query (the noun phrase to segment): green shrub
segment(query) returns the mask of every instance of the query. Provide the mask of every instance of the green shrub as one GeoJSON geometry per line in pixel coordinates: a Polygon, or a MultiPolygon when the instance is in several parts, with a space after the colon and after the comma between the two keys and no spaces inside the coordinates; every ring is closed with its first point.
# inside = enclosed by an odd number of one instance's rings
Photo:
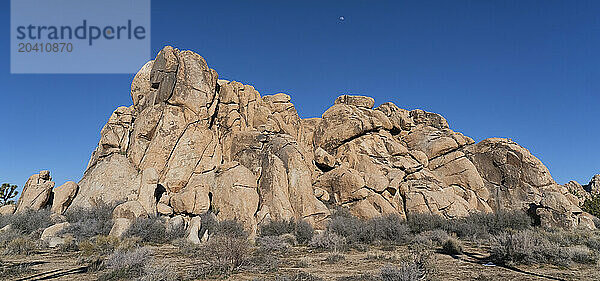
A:
{"type": "Polygon", "coordinates": [[[600,195],[594,195],[590,198],[585,200],[581,208],[582,210],[591,214],[596,217],[600,217],[600,195]]]}

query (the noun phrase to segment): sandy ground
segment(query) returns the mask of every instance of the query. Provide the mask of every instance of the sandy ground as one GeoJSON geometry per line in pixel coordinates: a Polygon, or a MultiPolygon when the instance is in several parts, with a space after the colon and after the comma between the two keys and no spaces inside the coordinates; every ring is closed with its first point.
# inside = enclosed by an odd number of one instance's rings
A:
{"type": "MultiPolygon", "coordinates": [[[[600,280],[597,265],[574,265],[568,268],[549,265],[537,266],[520,266],[516,268],[508,268],[486,264],[487,249],[467,244],[465,248],[465,254],[455,257],[435,252],[431,257],[435,269],[434,276],[435,280],[541,280],[600,280]]],[[[326,259],[330,253],[317,251],[302,247],[294,247],[286,254],[281,256],[279,271],[265,274],[246,272],[238,272],[225,280],[253,280],[259,277],[269,279],[286,274],[294,274],[300,271],[309,273],[327,280],[336,280],[349,276],[357,276],[364,273],[376,272],[386,264],[394,264],[398,265],[407,257],[409,250],[404,246],[395,247],[371,247],[368,251],[364,252],[353,250],[343,253],[344,259],[330,264],[326,259]]],[[[86,270],[85,266],[77,263],[78,253],[65,253],[49,250],[25,257],[11,256],[1,257],[2,261],[16,264],[21,263],[30,263],[32,271],[9,280],[96,280],[99,272],[91,272],[86,270]]],[[[154,247],[154,263],[166,263],[180,271],[193,270],[194,266],[193,260],[178,253],[177,247],[167,245],[154,247]]]]}

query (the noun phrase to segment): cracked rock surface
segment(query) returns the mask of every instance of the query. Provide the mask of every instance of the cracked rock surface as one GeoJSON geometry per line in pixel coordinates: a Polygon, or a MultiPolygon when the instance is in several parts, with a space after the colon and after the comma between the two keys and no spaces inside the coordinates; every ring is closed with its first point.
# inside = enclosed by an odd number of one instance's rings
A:
{"type": "Polygon", "coordinates": [[[157,204],[171,216],[198,215],[210,210],[220,219],[236,219],[254,232],[261,223],[275,219],[304,219],[318,228],[324,228],[331,211],[338,206],[347,207],[355,215],[364,219],[393,213],[405,217],[413,213],[429,213],[451,218],[466,216],[473,212],[492,212],[502,209],[521,209],[534,212],[541,223],[573,227],[586,220],[575,199],[569,197],[568,188],[556,184],[545,166],[526,149],[507,139],[488,139],[478,143],[458,132],[454,132],[442,116],[421,110],[405,110],[389,102],[374,108],[374,100],[369,97],[343,95],[319,118],[300,119],[288,94],[260,95],[252,86],[233,81],[219,80],[217,72],[209,68],[205,60],[196,53],[165,47],[154,60],[143,66],[133,80],[131,90],[132,106],[116,108],[101,132],[98,146],[93,153],[71,206],[89,207],[99,200],[106,202],[125,202],[118,208],[123,218],[157,213],[157,204]]]}

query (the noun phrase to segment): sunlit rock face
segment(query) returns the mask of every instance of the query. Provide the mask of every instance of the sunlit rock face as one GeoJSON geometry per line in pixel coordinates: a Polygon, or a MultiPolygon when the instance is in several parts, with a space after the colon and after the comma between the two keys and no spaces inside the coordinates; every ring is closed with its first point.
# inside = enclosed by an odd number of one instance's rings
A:
{"type": "Polygon", "coordinates": [[[345,206],[356,216],[370,218],[387,214],[406,216],[415,213],[430,213],[449,218],[462,217],[474,212],[491,212],[502,209],[533,209],[543,223],[576,226],[582,213],[576,203],[568,200],[566,189],[556,184],[543,164],[525,149],[506,139],[488,139],[476,144],[472,139],[452,130],[443,116],[421,110],[404,110],[392,103],[385,103],[377,107],[371,97],[342,95],[320,118],[301,119],[287,94],[261,95],[252,86],[233,81],[219,80],[217,72],[210,68],[201,56],[192,52],[165,47],[154,60],[143,66],[134,78],[131,89],[132,106],[116,108],[100,134],[100,141],[79,184],[79,191],[71,206],[87,207],[102,202],[124,202],[140,211],[126,213],[141,216],[158,213],[192,216],[211,211],[220,219],[236,219],[254,232],[259,224],[270,220],[303,219],[320,228],[324,228],[333,208],[345,206]]]}

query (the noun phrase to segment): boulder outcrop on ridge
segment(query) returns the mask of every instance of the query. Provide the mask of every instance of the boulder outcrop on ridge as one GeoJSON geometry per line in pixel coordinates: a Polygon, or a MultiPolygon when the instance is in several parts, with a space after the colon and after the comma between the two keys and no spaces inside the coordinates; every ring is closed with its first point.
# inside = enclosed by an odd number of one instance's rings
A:
{"type": "Polygon", "coordinates": [[[520,209],[531,212],[541,224],[571,227],[588,224],[588,215],[581,210],[566,188],[556,184],[545,166],[526,149],[507,139],[488,139],[476,144],[472,139],[450,129],[448,122],[440,115],[420,110],[406,110],[388,102],[374,108],[375,102],[371,97],[343,95],[319,118],[300,119],[287,93],[261,96],[252,86],[233,81],[219,80],[217,72],[209,68],[204,58],[192,52],[165,47],[156,58],[143,66],[133,80],[131,90],[132,106],[116,108],[101,132],[98,146],[93,153],[71,206],[87,207],[100,202],[124,202],[115,211],[115,218],[131,218],[155,214],[192,217],[211,211],[219,219],[237,219],[254,232],[262,222],[275,219],[303,219],[318,227],[324,227],[332,209],[342,205],[359,217],[368,218],[395,213],[403,217],[415,213],[429,213],[451,218],[466,216],[473,212],[492,212],[504,209],[520,209]]]}

